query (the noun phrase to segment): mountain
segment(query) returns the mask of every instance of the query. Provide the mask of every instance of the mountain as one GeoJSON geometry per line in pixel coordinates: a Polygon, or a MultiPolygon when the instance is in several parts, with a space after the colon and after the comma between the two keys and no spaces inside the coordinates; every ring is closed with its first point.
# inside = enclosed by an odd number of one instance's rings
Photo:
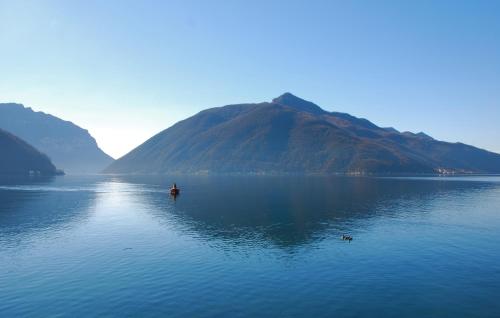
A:
{"type": "Polygon", "coordinates": [[[101,150],[98,146],[94,138],[85,130],[72,123],[42,112],[36,112],[19,104],[7,103],[9,104],[0,104],[0,128],[10,132],[15,135],[21,138],[50,157],[58,168],[62,169],[68,173],[97,173],[101,171],[111,163],[113,159],[101,150]]]}
{"type": "Polygon", "coordinates": [[[49,158],[21,139],[5,131],[0,129],[0,175],[19,176],[27,176],[31,174],[46,176],[52,176],[60,173],[52,163],[49,158]]]}
{"type": "Polygon", "coordinates": [[[365,119],[355,117],[345,113],[325,111],[315,104],[299,98],[288,92],[270,102],[232,105],[205,110],[164,130],[109,166],[104,172],[124,174],[175,173],[284,174],[385,173],[500,173],[500,155],[463,144],[438,141],[423,133],[401,133],[394,129],[382,128],[365,119]]]}

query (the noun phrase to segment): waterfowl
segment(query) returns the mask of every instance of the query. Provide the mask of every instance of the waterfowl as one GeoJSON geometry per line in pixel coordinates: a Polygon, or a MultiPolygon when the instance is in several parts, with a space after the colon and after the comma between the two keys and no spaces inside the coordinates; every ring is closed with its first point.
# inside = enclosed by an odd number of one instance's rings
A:
{"type": "Polygon", "coordinates": [[[344,234],[343,234],[341,238],[343,239],[341,240],[346,240],[350,242],[353,239],[352,236],[344,234]]]}

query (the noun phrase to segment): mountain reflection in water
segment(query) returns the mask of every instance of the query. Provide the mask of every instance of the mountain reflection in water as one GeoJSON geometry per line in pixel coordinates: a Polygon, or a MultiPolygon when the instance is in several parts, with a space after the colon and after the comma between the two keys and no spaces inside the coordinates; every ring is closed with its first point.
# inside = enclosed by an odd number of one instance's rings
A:
{"type": "MultiPolygon", "coordinates": [[[[169,196],[153,192],[141,192],[136,194],[137,198],[150,207],[147,211],[158,218],[175,216],[175,220],[184,227],[184,231],[191,232],[205,239],[219,239],[232,244],[272,244],[285,249],[310,243],[332,235],[340,235],[347,232],[356,235],[364,230],[362,224],[369,224],[371,218],[404,213],[428,213],[434,199],[444,196],[461,196],[479,191],[496,188],[497,184],[482,182],[431,180],[411,180],[394,178],[328,177],[184,177],[182,185],[182,194],[173,201],[169,196]],[[405,204],[414,204],[418,202],[418,207],[405,210],[405,204]]],[[[152,183],[159,189],[167,189],[168,185],[164,177],[123,177],[113,179],[114,182],[136,184],[152,183]]],[[[173,181],[180,177],[170,177],[173,181]]]]}

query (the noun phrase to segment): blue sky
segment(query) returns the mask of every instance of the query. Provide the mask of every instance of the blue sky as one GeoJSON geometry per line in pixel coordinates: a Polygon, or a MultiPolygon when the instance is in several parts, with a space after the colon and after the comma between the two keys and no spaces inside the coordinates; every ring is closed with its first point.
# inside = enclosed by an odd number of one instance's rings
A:
{"type": "Polygon", "coordinates": [[[468,143],[500,153],[500,1],[189,1],[0,1],[0,102],[18,102],[72,121],[89,130],[104,150],[115,157],[121,156],[157,132],[205,108],[235,103],[268,101],[286,91],[317,103],[327,110],[346,112],[369,119],[380,126],[393,126],[400,130],[423,131],[439,139],[468,143]]]}

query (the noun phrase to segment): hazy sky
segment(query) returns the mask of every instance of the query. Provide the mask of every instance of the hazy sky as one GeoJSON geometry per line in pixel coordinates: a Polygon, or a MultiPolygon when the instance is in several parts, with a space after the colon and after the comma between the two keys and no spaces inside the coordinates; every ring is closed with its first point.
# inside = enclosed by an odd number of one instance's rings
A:
{"type": "Polygon", "coordinates": [[[104,150],[114,157],[119,157],[161,130],[205,108],[234,103],[267,101],[287,91],[314,102],[329,110],[341,111],[367,118],[380,126],[393,126],[400,130],[423,131],[439,139],[465,142],[500,153],[500,1],[247,1],[44,1],[0,0],[0,102],[18,102],[71,121],[89,130],[104,150]]]}

